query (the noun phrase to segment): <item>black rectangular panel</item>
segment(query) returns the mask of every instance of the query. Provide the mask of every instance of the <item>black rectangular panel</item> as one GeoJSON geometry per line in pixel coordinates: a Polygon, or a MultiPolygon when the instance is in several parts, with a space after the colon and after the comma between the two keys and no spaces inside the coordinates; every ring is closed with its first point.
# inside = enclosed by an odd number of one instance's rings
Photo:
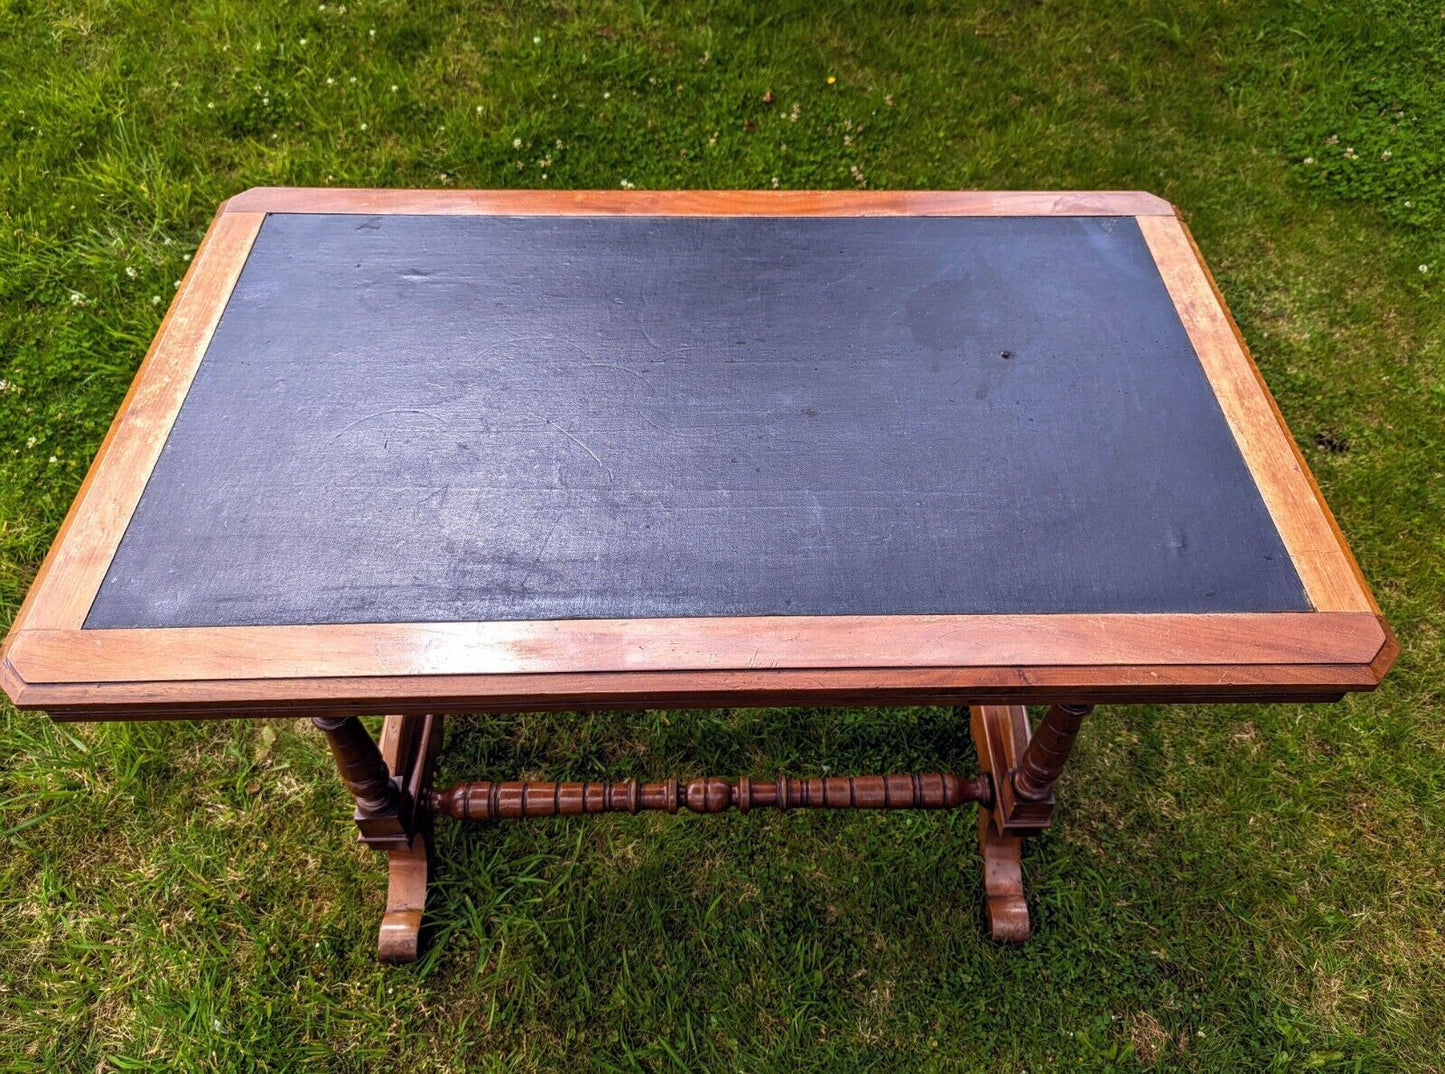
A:
{"type": "Polygon", "coordinates": [[[269,215],[268,216],[87,620],[87,628],[799,614],[1302,611],[1311,607],[1229,431],[1133,218],[746,218],[269,215]]]}

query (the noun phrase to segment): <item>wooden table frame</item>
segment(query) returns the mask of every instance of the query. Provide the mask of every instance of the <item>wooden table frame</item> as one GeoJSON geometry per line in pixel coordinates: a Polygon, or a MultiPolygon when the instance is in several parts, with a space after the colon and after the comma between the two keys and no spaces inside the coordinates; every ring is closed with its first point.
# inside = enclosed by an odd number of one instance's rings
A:
{"type": "MultiPolygon", "coordinates": [[[[395,958],[413,954],[425,882],[429,818],[440,811],[470,815],[475,794],[434,792],[428,782],[444,713],[729,705],[970,704],[982,777],[868,777],[883,783],[848,784],[848,804],[933,805],[978,801],[994,936],[1016,939],[1027,931],[1018,872],[1017,839],[1047,825],[1052,789],[1083,711],[1092,703],[1336,699],[1348,691],[1373,689],[1399,649],[1183,222],[1171,205],[1147,193],[875,193],[411,191],[256,188],[234,197],[219,210],[0,652],[0,684],[20,708],[45,710],[59,720],[302,714],[317,717],[355,795],[363,839],[391,854],[393,895],[381,946],[395,958]],[[828,616],[86,630],[84,623],[263,221],[269,213],[843,216],[1123,216],[1135,219],[1314,611],[1304,613],[828,616]],[[355,714],[390,712],[381,748],[371,743],[355,714]],[[1024,704],[1052,705],[1031,746],[1024,704]],[[895,804],[892,780],[923,780],[895,804]]],[[[553,789],[557,812],[602,812],[616,808],[691,808],[689,784],[605,791],[553,789]]],[[[703,780],[702,807],[752,804],[762,785],[703,780]]],[[[779,805],[838,805],[839,788],[775,785],[770,793],[779,805]]],[[[492,815],[537,815],[536,809],[498,812],[504,797],[539,793],[501,786],[492,815]]]]}

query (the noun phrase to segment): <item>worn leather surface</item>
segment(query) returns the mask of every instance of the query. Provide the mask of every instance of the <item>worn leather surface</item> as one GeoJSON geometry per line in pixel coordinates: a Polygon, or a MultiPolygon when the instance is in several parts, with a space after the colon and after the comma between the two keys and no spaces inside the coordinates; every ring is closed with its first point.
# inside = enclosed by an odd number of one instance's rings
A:
{"type": "Polygon", "coordinates": [[[271,215],[262,230],[86,623],[89,628],[707,615],[1308,610],[1309,605],[1132,219],[539,218],[271,215]]]}

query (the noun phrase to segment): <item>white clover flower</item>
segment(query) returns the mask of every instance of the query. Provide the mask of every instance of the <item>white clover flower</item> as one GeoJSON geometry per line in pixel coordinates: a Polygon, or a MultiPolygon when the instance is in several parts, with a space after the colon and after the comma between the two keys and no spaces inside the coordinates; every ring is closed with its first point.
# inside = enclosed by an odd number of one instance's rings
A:
{"type": "Polygon", "coordinates": [[[160,295],[156,294],[151,297],[151,304],[155,306],[160,304],[162,300],[160,295]]]}
{"type": "Polygon", "coordinates": [[[325,81],[327,85],[334,85],[334,79],[328,76],[325,81]]]}
{"type": "Polygon", "coordinates": [[[129,278],[134,279],[137,275],[136,269],[132,266],[127,266],[125,269],[125,275],[129,278]]]}
{"type": "Polygon", "coordinates": [[[1381,161],[1389,161],[1392,156],[1392,152],[1389,150],[1384,150],[1381,154],[1381,161]]]}
{"type": "Polygon", "coordinates": [[[54,464],[58,462],[57,456],[51,455],[48,460],[49,464],[54,464]]]}
{"type": "Polygon", "coordinates": [[[392,93],[397,93],[399,90],[399,85],[393,84],[390,88],[392,93]]]}
{"type": "Polygon", "coordinates": [[[532,40],[534,45],[541,44],[541,37],[535,34],[532,40]]]}
{"type": "Polygon", "coordinates": [[[364,131],[368,129],[368,124],[364,122],[360,124],[360,130],[364,131]]]}
{"type": "MultiPolygon", "coordinates": [[[[308,39],[304,37],[299,39],[299,44],[304,47],[308,44],[308,39]]],[[[257,47],[259,50],[259,45],[257,47]]]]}
{"type": "Polygon", "coordinates": [[[1426,274],[1429,270],[1429,266],[1426,264],[1420,264],[1418,267],[1419,273],[1426,274]]]}
{"type": "Polygon", "coordinates": [[[520,149],[523,144],[521,137],[515,137],[512,144],[514,149],[520,149]]]}
{"type": "Polygon", "coordinates": [[[620,184],[622,189],[630,190],[635,189],[635,184],[626,179],[623,179],[620,184]]]}
{"type": "Polygon", "coordinates": [[[1303,164],[1307,166],[1314,164],[1315,160],[1312,156],[1303,158],[1303,164]]]}
{"type": "Polygon", "coordinates": [[[26,444],[27,449],[32,449],[36,446],[37,438],[32,435],[27,439],[26,444]]]}
{"type": "Polygon", "coordinates": [[[85,300],[83,295],[77,291],[71,291],[69,298],[70,304],[73,306],[80,306],[84,304],[85,300]]]}
{"type": "Polygon", "coordinates": [[[773,176],[771,179],[771,185],[773,189],[778,189],[780,186],[780,178],[777,176],[773,176]]]}
{"type": "Polygon", "coordinates": [[[610,99],[610,91],[605,91],[603,95],[604,100],[606,99],[610,99]]]}

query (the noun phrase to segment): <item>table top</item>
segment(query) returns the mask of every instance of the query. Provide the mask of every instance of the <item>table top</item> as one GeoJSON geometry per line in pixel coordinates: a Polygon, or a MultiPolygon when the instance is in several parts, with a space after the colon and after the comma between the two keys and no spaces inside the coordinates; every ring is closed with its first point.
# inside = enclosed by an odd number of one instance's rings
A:
{"type": "Polygon", "coordinates": [[[306,711],[479,710],[724,703],[1331,697],[1378,683],[1397,648],[1182,223],[1170,205],[1144,193],[865,194],[429,192],[260,189],[234,197],[219,213],[7,640],[0,677],[17,704],[81,718],[306,711]]]}

